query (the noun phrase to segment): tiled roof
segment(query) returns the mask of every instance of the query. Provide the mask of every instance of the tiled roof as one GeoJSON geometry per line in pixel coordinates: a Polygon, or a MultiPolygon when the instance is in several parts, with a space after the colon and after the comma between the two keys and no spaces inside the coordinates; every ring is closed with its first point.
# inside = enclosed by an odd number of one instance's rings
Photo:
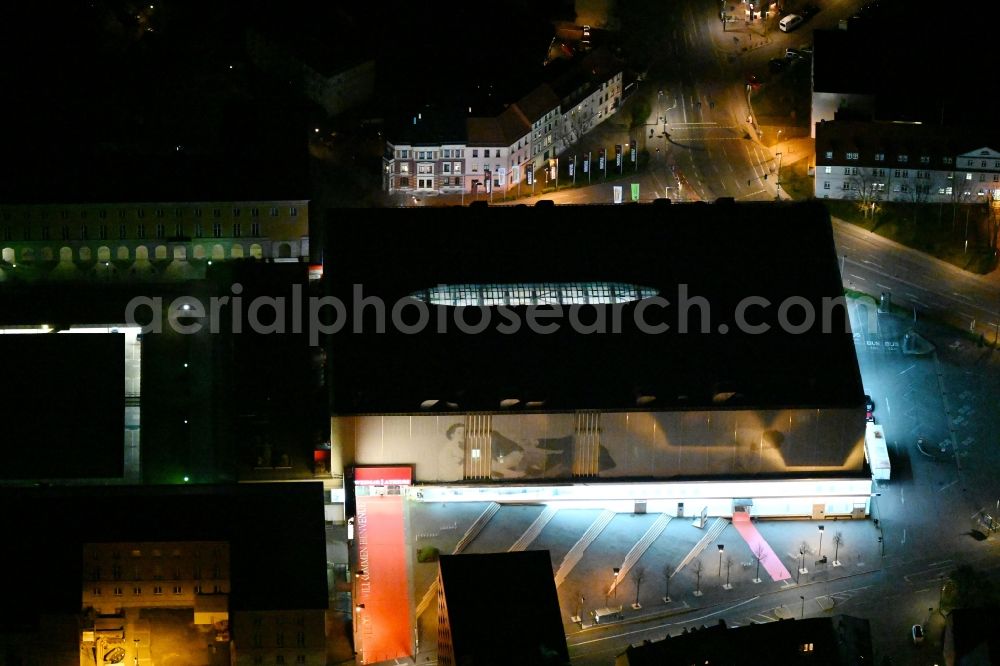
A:
{"type": "Polygon", "coordinates": [[[560,104],[560,99],[548,84],[541,84],[519,100],[516,104],[530,123],[533,123],[553,109],[557,108],[560,104]]]}
{"type": "Polygon", "coordinates": [[[859,165],[873,162],[875,153],[883,153],[887,167],[905,166],[909,168],[942,168],[942,157],[953,157],[986,146],[1000,149],[1000,133],[993,129],[964,126],[959,127],[911,123],[851,121],[834,120],[818,123],[816,129],[816,151],[817,165],[844,164],[844,152],[857,152],[859,165]],[[919,161],[924,156],[931,158],[929,164],[919,161]],[[897,160],[900,155],[907,155],[906,163],[897,160]],[[832,157],[826,156],[832,152],[832,157]]]}

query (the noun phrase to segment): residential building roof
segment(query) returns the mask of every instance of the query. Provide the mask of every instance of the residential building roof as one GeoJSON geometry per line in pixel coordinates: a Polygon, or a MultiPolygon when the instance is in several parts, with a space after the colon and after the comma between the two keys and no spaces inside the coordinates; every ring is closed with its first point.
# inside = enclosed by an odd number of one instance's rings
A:
{"type": "MultiPolygon", "coordinates": [[[[602,48],[589,53],[579,61],[568,62],[564,72],[554,72],[550,80],[553,90],[561,99],[563,113],[567,113],[571,108],[591,94],[599,86],[616,74],[623,71],[624,64],[609,51],[602,48]]],[[[555,61],[550,67],[557,66],[565,61],[555,61]]]]}
{"type": "Polygon", "coordinates": [[[517,105],[530,123],[535,122],[560,105],[560,100],[558,96],[548,84],[544,83],[537,86],[531,91],[517,101],[517,105]]]}
{"type": "Polygon", "coordinates": [[[507,553],[448,555],[440,556],[439,570],[456,664],[498,665],[514,664],[563,666],[570,663],[549,553],[546,549],[507,553]],[[490,581],[486,588],[481,584],[484,580],[490,581]]]}
{"type": "Polygon", "coordinates": [[[497,117],[490,117],[488,118],[468,118],[466,122],[467,132],[467,144],[471,146],[508,146],[510,143],[505,136],[497,117]]]}
{"type": "MultiPolygon", "coordinates": [[[[828,213],[820,204],[715,204],[554,207],[377,211],[378,223],[337,225],[327,240],[334,248],[350,247],[328,271],[332,292],[347,304],[354,302],[353,285],[362,285],[364,296],[380,296],[388,312],[399,300],[440,285],[495,285],[591,282],[639,285],[657,290],[670,304],[662,307],[623,302],[619,332],[589,334],[568,317],[577,310],[564,309],[555,332],[540,334],[527,327],[528,305],[509,305],[522,324],[513,334],[497,327],[505,320],[496,308],[488,309],[492,324],[480,333],[464,333],[454,323],[454,307],[427,305],[431,324],[410,332],[388,325],[384,333],[375,333],[370,319],[355,322],[367,335],[353,335],[353,313],[332,340],[333,409],[340,414],[417,412],[426,399],[447,399],[463,411],[496,409],[504,398],[545,399],[545,410],[637,409],[637,395],[656,396],[644,409],[856,407],[864,400],[855,351],[842,307],[833,309],[828,334],[815,328],[803,334],[785,332],[775,319],[777,304],[759,313],[772,327],[762,335],[736,330],[734,310],[744,298],[758,295],[774,305],[798,296],[815,305],[818,319],[823,300],[841,298],[843,291],[828,213]],[[708,329],[704,329],[699,307],[679,308],[681,289],[708,302],[708,329]],[[668,324],[669,329],[652,335],[642,321],[668,324]],[[691,318],[687,332],[681,332],[684,317],[691,318]],[[731,394],[723,405],[718,394],[731,394]]],[[[595,321],[598,306],[576,306],[583,321],[595,321]]],[[[407,307],[407,323],[415,318],[416,308],[407,307]]],[[[462,314],[471,323],[479,320],[477,314],[462,314]]]]}
{"type": "Polygon", "coordinates": [[[465,143],[467,134],[466,115],[463,110],[451,107],[427,105],[415,111],[407,118],[399,119],[393,124],[388,125],[386,129],[389,142],[395,145],[440,145],[452,143],[457,144],[465,143]]]}
{"type": "Polygon", "coordinates": [[[846,164],[845,152],[858,152],[858,165],[875,165],[875,154],[885,155],[882,161],[886,167],[918,169],[952,169],[957,167],[942,158],[951,158],[987,146],[1000,148],[1000,134],[994,128],[970,126],[945,126],[930,124],[849,120],[835,120],[818,123],[816,127],[816,157],[818,166],[846,164]],[[930,157],[930,162],[921,162],[922,157],[930,157]],[[900,156],[906,156],[906,161],[900,161],[900,156]]]}
{"type": "Polygon", "coordinates": [[[84,487],[0,488],[0,528],[13,538],[0,553],[0,566],[19,573],[10,580],[8,591],[21,601],[10,612],[28,615],[40,612],[80,612],[83,565],[82,544],[96,542],[167,541],[227,541],[230,545],[231,582],[230,607],[235,610],[327,609],[326,562],[322,483],[248,484],[228,486],[116,486],[84,487]]]}

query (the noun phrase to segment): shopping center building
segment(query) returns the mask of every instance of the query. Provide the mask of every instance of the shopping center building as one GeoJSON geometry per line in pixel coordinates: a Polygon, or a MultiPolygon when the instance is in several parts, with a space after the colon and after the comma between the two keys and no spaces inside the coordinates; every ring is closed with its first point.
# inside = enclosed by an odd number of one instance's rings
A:
{"type": "Polygon", "coordinates": [[[363,515],[366,555],[379,549],[373,504],[390,500],[404,510],[406,501],[545,503],[561,508],[593,508],[687,516],[824,517],[865,518],[873,484],[864,457],[865,424],[863,391],[843,295],[829,218],[822,206],[810,204],[720,204],[507,208],[385,211],[377,224],[339,227],[336,244],[349,248],[331,268],[333,292],[345,305],[331,344],[332,407],[331,442],[334,472],[344,471],[348,515],[363,515]]]}

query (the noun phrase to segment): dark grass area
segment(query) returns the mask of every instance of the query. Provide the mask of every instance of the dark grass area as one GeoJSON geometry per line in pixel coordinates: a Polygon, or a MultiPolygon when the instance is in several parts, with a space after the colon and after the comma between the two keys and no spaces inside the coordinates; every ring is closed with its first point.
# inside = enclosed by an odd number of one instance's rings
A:
{"type": "Polygon", "coordinates": [[[988,273],[996,267],[996,253],[990,238],[990,209],[984,205],[916,204],[905,202],[879,202],[874,215],[864,215],[857,201],[841,201],[823,200],[831,215],[905,245],[925,252],[971,272],[982,274],[988,273]]]}

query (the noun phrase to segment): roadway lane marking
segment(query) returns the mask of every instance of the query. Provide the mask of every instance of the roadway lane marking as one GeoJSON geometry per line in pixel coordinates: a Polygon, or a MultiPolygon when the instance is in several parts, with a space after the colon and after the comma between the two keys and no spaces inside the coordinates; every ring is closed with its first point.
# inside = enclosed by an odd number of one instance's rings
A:
{"type": "MultiPolygon", "coordinates": [[[[695,618],[686,619],[682,622],[672,622],[650,628],[640,629],[632,631],[576,643],[568,644],[568,647],[577,647],[589,644],[628,636],[643,633],[669,626],[675,626],[699,621],[712,616],[727,612],[745,604],[750,603],[759,599],[758,595],[723,609],[695,618]]],[[[684,607],[688,607],[686,601],[684,607]]]]}
{"type": "Polygon", "coordinates": [[[902,375],[911,370],[916,366],[914,365],[912,365],[910,366],[904,370],[898,373],[898,375],[902,375]]]}
{"type": "Polygon", "coordinates": [[[885,397],[886,406],[887,412],[888,410],[890,417],[891,415],[891,409],[889,401],[887,397],[885,397]]]}
{"type": "Polygon", "coordinates": [[[940,492],[958,483],[958,479],[955,480],[943,486],[939,489],[939,493],[940,492]]]}
{"type": "Polygon", "coordinates": [[[862,281],[866,281],[864,277],[858,276],[854,274],[849,274],[849,276],[862,281]]]}
{"type": "Polygon", "coordinates": [[[903,529],[903,534],[901,542],[901,544],[905,544],[906,542],[906,528],[903,529]]]}
{"type": "Polygon", "coordinates": [[[873,265],[881,269],[883,269],[882,265],[876,262],[868,260],[862,260],[863,263],[873,265]]]}
{"type": "Polygon", "coordinates": [[[880,283],[876,283],[876,286],[883,289],[891,290],[891,287],[884,285],[880,283]]]}

